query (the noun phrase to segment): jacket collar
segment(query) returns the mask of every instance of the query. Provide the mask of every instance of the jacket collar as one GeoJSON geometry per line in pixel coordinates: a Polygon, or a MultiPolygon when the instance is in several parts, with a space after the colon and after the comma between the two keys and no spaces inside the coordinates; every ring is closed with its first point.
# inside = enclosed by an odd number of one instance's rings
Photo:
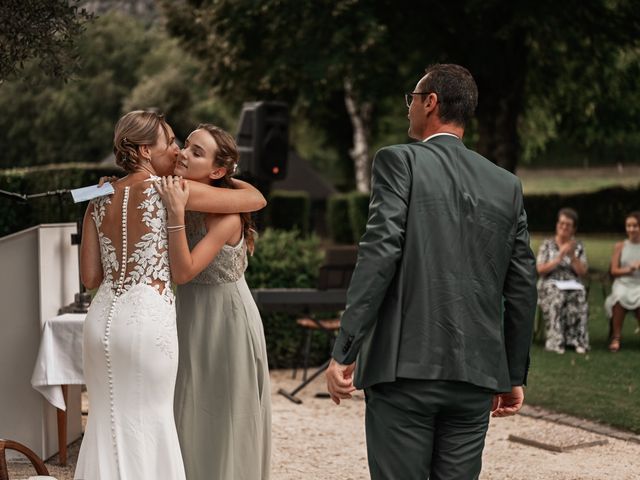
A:
{"type": "Polygon", "coordinates": [[[427,139],[418,143],[429,144],[454,145],[464,146],[464,144],[460,138],[454,135],[448,134],[437,134],[427,138],[427,139]]]}
{"type": "Polygon", "coordinates": [[[423,142],[427,142],[432,139],[439,136],[451,136],[456,138],[460,138],[458,136],[450,133],[444,132],[440,132],[442,133],[436,133],[431,135],[425,139],[424,138],[423,142]]]}

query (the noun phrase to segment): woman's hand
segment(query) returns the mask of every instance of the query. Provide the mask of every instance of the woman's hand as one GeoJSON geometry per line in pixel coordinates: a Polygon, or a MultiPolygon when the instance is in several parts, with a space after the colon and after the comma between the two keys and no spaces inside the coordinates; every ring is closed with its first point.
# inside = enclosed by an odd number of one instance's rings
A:
{"type": "Polygon", "coordinates": [[[98,186],[99,188],[103,186],[104,184],[108,182],[111,183],[120,179],[116,176],[104,176],[99,178],[98,186]]]}
{"type": "Polygon", "coordinates": [[[182,177],[174,176],[168,176],[154,182],[155,185],[167,209],[169,222],[176,220],[182,222],[184,221],[184,214],[189,195],[189,187],[188,182],[184,181],[182,177]]]}
{"type": "Polygon", "coordinates": [[[568,255],[572,259],[575,255],[576,242],[577,241],[573,240],[564,244],[559,250],[560,257],[568,255]]]}

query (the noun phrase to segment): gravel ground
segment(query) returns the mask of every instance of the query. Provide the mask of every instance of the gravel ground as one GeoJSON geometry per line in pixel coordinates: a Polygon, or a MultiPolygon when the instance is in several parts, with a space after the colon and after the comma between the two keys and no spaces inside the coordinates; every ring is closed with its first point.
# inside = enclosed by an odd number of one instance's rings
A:
{"type": "MultiPolygon", "coordinates": [[[[640,443],[626,441],[533,417],[519,416],[492,420],[486,442],[482,480],[597,480],[603,479],[628,480],[640,478],[640,443]],[[561,447],[578,447],[572,450],[559,453],[511,441],[509,435],[515,435],[530,441],[561,447]],[[579,448],[581,444],[606,440],[606,445],[579,448]]],[[[298,380],[291,380],[291,371],[272,371],[273,435],[272,480],[318,480],[322,479],[357,480],[368,479],[364,427],[364,397],[358,393],[350,400],[337,407],[327,398],[315,398],[315,393],[324,391],[324,380],[322,376],[306,388],[299,396],[304,402],[299,406],[276,393],[278,388],[293,389],[298,380]]],[[[56,466],[56,456],[47,463],[51,474],[59,480],[71,480],[79,445],[78,441],[69,450],[70,465],[64,469],[56,466]]],[[[10,479],[27,479],[31,471],[26,465],[14,462],[9,464],[10,479]]]]}

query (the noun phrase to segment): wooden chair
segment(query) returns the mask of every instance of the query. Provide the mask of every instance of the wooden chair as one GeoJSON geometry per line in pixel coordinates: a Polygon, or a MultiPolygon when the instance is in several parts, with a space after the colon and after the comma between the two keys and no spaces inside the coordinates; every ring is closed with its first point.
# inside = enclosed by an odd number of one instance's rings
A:
{"type": "MultiPolygon", "coordinates": [[[[357,258],[357,246],[351,245],[349,246],[338,246],[327,248],[325,256],[325,260],[319,271],[317,290],[340,289],[348,288],[357,258]]],[[[317,319],[310,311],[308,315],[301,317],[296,320],[297,325],[303,330],[304,334],[298,353],[304,352],[303,361],[303,382],[307,379],[308,364],[313,333],[320,330],[328,334],[331,348],[336,333],[340,327],[340,318],[317,319]]],[[[296,375],[297,368],[293,369],[293,379],[296,375]]]]}
{"type": "Polygon", "coordinates": [[[8,449],[18,451],[28,458],[38,475],[46,476],[51,479],[56,480],[52,477],[48,477],[49,473],[43,461],[39,458],[37,454],[24,445],[18,442],[10,440],[0,439],[0,480],[9,480],[8,470],[6,460],[6,450],[8,449]]]}

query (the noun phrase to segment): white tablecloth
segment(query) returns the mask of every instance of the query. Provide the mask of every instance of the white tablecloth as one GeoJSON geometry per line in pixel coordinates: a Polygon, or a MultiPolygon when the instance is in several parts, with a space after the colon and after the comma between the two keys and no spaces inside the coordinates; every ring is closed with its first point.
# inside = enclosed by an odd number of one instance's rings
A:
{"type": "Polygon", "coordinates": [[[82,341],[84,320],[87,314],[64,314],[45,321],[38,354],[31,381],[32,386],[46,398],[55,407],[66,411],[61,385],[84,384],[82,361],[82,341]]]}

